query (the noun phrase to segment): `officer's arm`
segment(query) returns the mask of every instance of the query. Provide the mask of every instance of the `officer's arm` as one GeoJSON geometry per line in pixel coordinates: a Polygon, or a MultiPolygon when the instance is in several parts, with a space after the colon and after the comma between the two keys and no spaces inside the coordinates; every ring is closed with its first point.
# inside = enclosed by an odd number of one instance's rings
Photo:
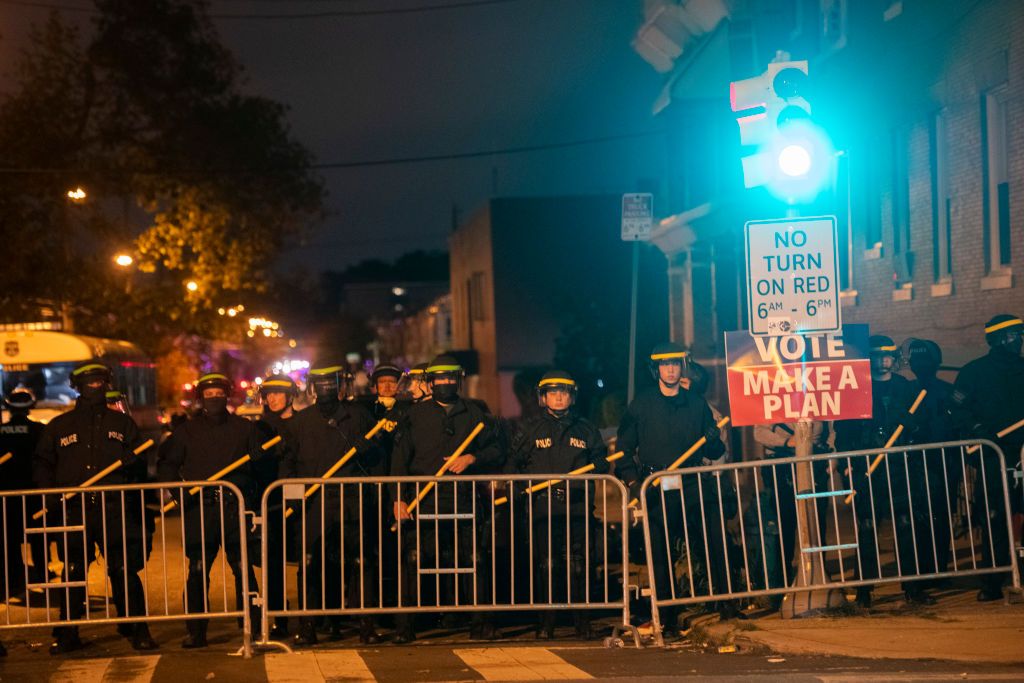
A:
{"type": "Polygon", "coordinates": [[[617,433],[617,449],[624,453],[624,457],[617,463],[616,472],[623,481],[632,482],[638,479],[637,460],[637,451],[639,439],[639,424],[636,409],[636,400],[628,408],[620,423],[617,433]]]}
{"type": "Polygon", "coordinates": [[[947,401],[946,409],[950,417],[952,425],[962,438],[990,436],[984,426],[984,416],[978,414],[976,403],[978,383],[972,368],[964,368],[957,376],[953,389],[947,401]]]}
{"type": "Polygon", "coordinates": [[[488,416],[484,419],[485,427],[475,440],[476,445],[471,444],[466,451],[473,453],[475,458],[474,467],[478,469],[500,469],[505,461],[505,453],[502,445],[503,441],[499,426],[492,417],[488,416]]]}
{"type": "Polygon", "coordinates": [[[134,451],[143,441],[140,431],[134,420],[129,417],[126,421],[124,447],[121,460],[124,464],[125,474],[125,480],[133,482],[145,482],[147,473],[146,456],[147,450],[136,455],[134,451]]]}
{"type": "Polygon", "coordinates": [[[186,454],[184,442],[181,437],[180,430],[175,430],[160,448],[157,464],[157,477],[159,481],[165,482],[182,481],[181,470],[186,454]]]}
{"type": "Polygon", "coordinates": [[[391,476],[409,476],[409,465],[414,455],[414,445],[411,436],[411,431],[408,419],[403,419],[396,428],[394,434],[394,447],[391,460],[390,472],[391,476]]]}
{"type": "Polygon", "coordinates": [[[587,464],[593,464],[594,468],[593,472],[597,474],[605,474],[610,470],[611,466],[607,459],[608,454],[608,450],[599,431],[596,427],[590,426],[586,438],[588,446],[586,457],[587,464]]]}
{"type": "Polygon", "coordinates": [[[702,435],[706,438],[706,442],[702,449],[702,457],[710,460],[715,460],[725,453],[726,448],[721,439],[721,433],[720,429],[717,425],[709,405],[704,401],[702,407],[702,425],[703,431],[702,435]]]}
{"type": "Polygon", "coordinates": [[[52,427],[48,426],[42,432],[32,459],[33,481],[38,488],[53,488],[56,484],[56,478],[55,474],[57,461],[56,444],[56,436],[52,427]]]}
{"type": "Polygon", "coordinates": [[[530,451],[528,439],[523,428],[519,426],[516,430],[510,441],[510,453],[503,470],[508,473],[516,474],[525,472],[529,459],[529,453],[530,451]]]}

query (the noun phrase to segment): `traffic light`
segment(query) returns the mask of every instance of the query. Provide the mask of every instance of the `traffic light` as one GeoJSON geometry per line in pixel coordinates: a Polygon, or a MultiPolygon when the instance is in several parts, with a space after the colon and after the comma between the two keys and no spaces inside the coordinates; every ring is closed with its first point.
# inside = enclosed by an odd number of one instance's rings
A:
{"type": "Polygon", "coordinates": [[[744,147],[753,148],[753,152],[742,159],[745,186],[749,188],[764,185],[774,194],[792,203],[809,199],[815,195],[827,179],[832,157],[831,146],[827,136],[814,122],[808,97],[810,82],[806,60],[772,62],[760,76],[731,83],[730,98],[733,111],[742,113],[738,119],[741,143],[744,147]]]}

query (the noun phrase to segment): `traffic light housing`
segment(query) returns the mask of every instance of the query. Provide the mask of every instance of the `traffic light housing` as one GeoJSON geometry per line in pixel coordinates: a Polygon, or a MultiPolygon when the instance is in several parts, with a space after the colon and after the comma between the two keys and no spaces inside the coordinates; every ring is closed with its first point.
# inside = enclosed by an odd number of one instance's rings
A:
{"type": "Polygon", "coordinates": [[[807,61],[781,61],[771,63],[763,74],[752,78],[733,82],[730,87],[730,101],[733,112],[739,112],[740,143],[753,151],[742,159],[745,186],[749,188],[765,185],[774,194],[792,203],[808,199],[815,195],[827,179],[832,157],[831,145],[826,135],[814,122],[808,96],[810,82],[807,61]]]}

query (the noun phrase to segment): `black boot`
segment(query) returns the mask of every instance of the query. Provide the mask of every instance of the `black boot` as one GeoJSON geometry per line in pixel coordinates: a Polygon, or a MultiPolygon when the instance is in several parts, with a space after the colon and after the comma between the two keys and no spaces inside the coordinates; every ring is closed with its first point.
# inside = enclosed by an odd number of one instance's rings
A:
{"type": "Polygon", "coordinates": [[[554,611],[549,610],[541,613],[541,618],[536,630],[536,638],[542,640],[550,640],[554,638],[555,631],[556,615],[554,611]]]}
{"type": "Polygon", "coordinates": [[[7,651],[5,647],[1,642],[0,645],[0,657],[6,657],[7,655],[7,651]]]}
{"type": "Polygon", "coordinates": [[[300,646],[312,646],[317,644],[318,639],[313,619],[303,618],[300,621],[299,628],[294,640],[295,645],[300,646]]]}
{"type": "Polygon", "coordinates": [[[491,641],[501,639],[501,633],[489,619],[471,622],[470,635],[470,640],[480,640],[491,641]]]}
{"type": "Polygon", "coordinates": [[[271,640],[280,640],[288,637],[289,633],[287,617],[276,617],[273,626],[270,630],[269,636],[271,640]]]}
{"type": "Polygon", "coordinates": [[[55,641],[50,645],[50,655],[58,655],[74,651],[82,648],[83,644],[80,639],[77,627],[59,627],[54,630],[55,641]]]}
{"type": "Polygon", "coordinates": [[[146,623],[139,623],[134,626],[133,633],[131,640],[131,645],[134,650],[141,651],[148,651],[157,649],[158,645],[153,639],[146,623]]]}
{"type": "Polygon", "coordinates": [[[360,642],[364,644],[376,644],[381,642],[381,638],[375,629],[373,618],[367,617],[360,618],[359,634],[360,642]]]}
{"type": "Polygon", "coordinates": [[[204,620],[188,620],[186,624],[188,631],[188,636],[182,641],[182,647],[186,649],[193,649],[207,647],[207,622],[204,620]]]}
{"type": "Polygon", "coordinates": [[[859,606],[866,609],[871,607],[872,601],[872,590],[870,586],[861,586],[857,588],[856,597],[856,601],[859,606]]]}
{"type": "Polygon", "coordinates": [[[586,641],[593,640],[595,636],[592,626],[589,613],[576,613],[574,617],[575,630],[577,638],[586,641]]]}
{"type": "Polygon", "coordinates": [[[394,643],[399,645],[410,643],[416,640],[415,632],[413,626],[413,616],[406,614],[398,614],[395,619],[396,634],[393,640],[394,643]]]}

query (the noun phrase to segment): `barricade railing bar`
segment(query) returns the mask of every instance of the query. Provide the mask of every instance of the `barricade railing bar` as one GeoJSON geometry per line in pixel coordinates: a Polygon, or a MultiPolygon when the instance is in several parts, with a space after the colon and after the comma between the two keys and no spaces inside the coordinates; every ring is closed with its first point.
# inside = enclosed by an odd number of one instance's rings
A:
{"type": "Polygon", "coordinates": [[[218,618],[236,618],[242,620],[243,654],[251,656],[251,619],[249,603],[255,586],[250,586],[249,529],[242,492],[229,482],[183,482],[25,490],[0,492],[0,528],[4,550],[1,590],[6,609],[0,619],[0,630],[218,618]],[[167,515],[161,503],[171,498],[185,502],[178,511],[167,515]],[[211,596],[209,589],[211,576],[221,585],[211,596]],[[229,595],[228,580],[232,580],[235,588],[229,595]],[[194,486],[200,489],[195,496],[188,493],[194,486]],[[89,567],[101,568],[101,575],[89,567]]]}
{"type": "Polygon", "coordinates": [[[1013,537],[1006,457],[992,441],[970,440],[723,464],[651,473],[641,485],[641,502],[654,627],[660,638],[662,608],[673,620],[677,606],[776,595],[816,588],[858,587],[900,581],[911,591],[913,581],[956,576],[1008,573],[1015,588],[1020,589],[1020,576],[1010,541],[1013,537]],[[870,462],[880,454],[885,455],[878,468],[869,475],[870,462]],[[811,539],[809,547],[798,547],[801,537],[811,539]],[[797,487],[800,480],[810,482],[807,489],[797,487]],[[811,529],[800,526],[810,519],[811,529]]]}
{"type": "Polygon", "coordinates": [[[638,641],[629,619],[627,491],[622,483],[610,475],[572,475],[546,489],[528,493],[527,488],[551,480],[555,475],[466,475],[435,477],[385,477],[288,479],[274,482],[264,493],[261,505],[262,567],[283,566],[295,559],[296,568],[280,573],[273,583],[264,582],[261,643],[270,643],[270,622],[278,617],[527,610],[608,610],[622,615],[615,632],[628,631],[638,641]],[[396,513],[395,501],[414,501],[430,485],[431,489],[408,519],[396,513]],[[305,496],[307,488],[320,485],[314,496],[305,496]]]}

